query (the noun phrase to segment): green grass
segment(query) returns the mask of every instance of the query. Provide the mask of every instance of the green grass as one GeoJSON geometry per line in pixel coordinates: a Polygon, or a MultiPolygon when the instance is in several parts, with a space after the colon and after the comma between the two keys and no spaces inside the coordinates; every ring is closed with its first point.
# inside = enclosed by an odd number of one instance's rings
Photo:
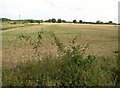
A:
{"type": "Polygon", "coordinates": [[[21,86],[71,86],[111,86],[115,86],[116,83],[117,55],[115,52],[118,48],[118,37],[117,28],[113,26],[90,25],[68,24],[42,24],[40,25],[23,27],[21,28],[16,28],[9,30],[4,31],[2,32],[3,42],[2,41],[3,47],[2,46],[3,52],[3,85],[16,86],[16,85],[21,86]],[[87,48],[85,50],[85,55],[81,55],[81,46],[88,44],[87,48]],[[38,35],[38,32],[42,30],[42,28],[44,32],[42,35],[42,40],[41,38],[39,43],[38,35]],[[20,39],[21,35],[26,36],[30,36],[28,40],[26,42],[26,38],[20,39]],[[78,38],[73,41],[75,36],[78,36],[78,38]],[[72,47],[74,51],[70,52],[70,50],[72,47]],[[35,49],[36,45],[37,47],[37,52],[35,49]],[[32,44],[29,41],[30,38],[31,40],[32,44]],[[81,63],[86,62],[85,65],[81,63]],[[54,35],[50,35],[53,33],[54,31],[54,35]],[[38,46],[39,44],[40,42],[40,46],[38,46]],[[66,47],[68,47],[67,49],[66,51],[66,47]],[[76,61],[78,62],[80,63],[76,63],[76,61]],[[78,44],[78,46],[75,45],[78,44]],[[73,58],[71,57],[74,56],[73,58]],[[43,59],[42,61],[40,60],[43,59]]]}
{"type": "Polygon", "coordinates": [[[115,78],[116,78],[114,70],[117,67],[113,65],[111,67],[110,65],[112,60],[114,65],[115,63],[116,65],[115,60],[117,58],[106,58],[102,57],[100,58],[96,58],[89,67],[85,67],[85,63],[83,66],[82,64],[78,66],[78,65],[70,60],[70,58],[59,60],[55,58],[54,59],[49,56],[47,58],[43,58],[43,61],[33,61],[19,64],[16,68],[12,69],[3,69],[3,86],[24,86],[115,86],[115,78]]]}

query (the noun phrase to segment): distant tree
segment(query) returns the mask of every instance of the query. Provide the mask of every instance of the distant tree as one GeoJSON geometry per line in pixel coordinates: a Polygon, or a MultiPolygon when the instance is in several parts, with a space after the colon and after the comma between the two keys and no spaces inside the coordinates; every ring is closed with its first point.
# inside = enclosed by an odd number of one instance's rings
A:
{"type": "Polygon", "coordinates": [[[36,21],[39,25],[41,21],[39,20],[36,21]]]}
{"type": "Polygon", "coordinates": [[[84,21],[80,20],[79,19],[79,23],[82,23],[84,21]]]}
{"type": "Polygon", "coordinates": [[[55,23],[56,21],[56,19],[54,18],[52,18],[52,23],[55,23]]]}
{"type": "Polygon", "coordinates": [[[40,20],[40,23],[43,23],[43,20],[40,20]]]}
{"type": "Polygon", "coordinates": [[[66,23],[66,21],[64,20],[61,21],[64,23],[66,23]]]}
{"type": "Polygon", "coordinates": [[[101,23],[99,24],[104,24],[101,20],[101,23]]]}
{"type": "Polygon", "coordinates": [[[58,19],[57,22],[60,23],[63,21],[60,19],[58,19]]]}
{"type": "Polygon", "coordinates": [[[110,21],[109,20],[108,24],[112,24],[114,22],[110,21]]]}
{"type": "Polygon", "coordinates": [[[49,19],[48,22],[51,23],[52,21],[52,19],[49,19]]]}
{"type": "Polygon", "coordinates": [[[77,21],[75,20],[73,20],[73,23],[77,23],[77,21]]]}
{"type": "Polygon", "coordinates": [[[97,22],[96,20],[96,24],[99,24],[100,23],[99,19],[97,22]]]}
{"type": "Polygon", "coordinates": [[[97,23],[95,24],[102,24],[103,22],[99,20],[95,22],[97,23]]]}
{"type": "Polygon", "coordinates": [[[34,23],[34,20],[31,19],[27,21],[31,22],[29,23],[34,23]]]}
{"type": "Polygon", "coordinates": [[[6,18],[1,18],[3,22],[6,21],[12,21],[10,19],[6,18]]]}

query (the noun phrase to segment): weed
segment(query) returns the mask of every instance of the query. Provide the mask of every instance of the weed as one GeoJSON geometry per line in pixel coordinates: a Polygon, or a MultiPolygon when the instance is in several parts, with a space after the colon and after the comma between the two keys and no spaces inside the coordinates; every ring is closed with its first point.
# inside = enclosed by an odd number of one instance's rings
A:
{"type": "Polygon", "coordinates": [[[42,28],[42,31],[41,31],[37,33],[37,37],[36,41],[32,41],[32,37],[26,34],[27,35],[23,35],[23,34],[19,36],[19,39],[22,40],[23,39],[27,41],[33,48],[36,52],[36,54],[39,47],[40,47],[42,38],[43,30],[42,28]]]}

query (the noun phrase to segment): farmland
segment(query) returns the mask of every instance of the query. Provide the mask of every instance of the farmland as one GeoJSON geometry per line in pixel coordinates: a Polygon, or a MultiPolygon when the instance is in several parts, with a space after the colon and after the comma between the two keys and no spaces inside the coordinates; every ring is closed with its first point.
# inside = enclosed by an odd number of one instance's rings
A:
{"type": "MultiPolygon", "coordinates": [[[[18,27],[7,30],[3,30],[2,33],[2,52],[3,60],[2,58],[3,66],[3,84],[4,86],[9,85],[17,85],[34,86],[40,84],[39,82],[36,82],[36,80],[40,81],[43,80],[41,84],[41,85],[46,86],[53,86],[58,85],[58,86],[63,84],[68,86],[71,85],[79,85],[77,84],[84,86],[108,86],[115,85],[115,76],[114,70],[118,69],[117,68],[117,62],[116,64],[117,59],[118,43],[118,28],[113,25],[88,24],[84,24],[62,23],[42,23],[40,24],[34,25],[32,26],[18,27]],[[62,73],[62,69],[60,74],[57,70],[57,69],[61,68],[61,62],[59,66],[59,62],[58,57],[63,58],[64,54],[63,56],[59,56],[58,49],[61,45],[59,46],[61,43],[66,47],[70,46],[71,48],[70,44],[74,44],[70,42],[73,41],[76,36],[77,36],[75,43],[76,44],[81,44],[78,46],[82,46],[87,45],[84,56],[81,58],[91,55],[95,57],[96,59],[92,62],[91,63],[91,68],[87,67],[87,71],[83,69],[84,70],[76,71],[84,76],[79,79],[74,79],[74,81],[78,83],[73,83],[73,78],[79,78],[77,73],[77,76],[73,75],[74,73],[74,69],[76,66],[68,60],[70,58],[67,58],[68,62],[70,62],[73,67],[74,68],[70,67],[72,69],[68,69],[65,61],[63,59],[63,63],[65,64],[65,68],[63,64],[62,63],[63,69],[72,74],[66,75],[65,76],[65,78],[58,77],[58,74],[59,75],[66,74],[67,73],[62,73]],[[38,33],[41,33],[42,38],[40,38],[40,46],[36,46],[37,48],[34,47],[34,43],[35,44],[37,44],[38,39],[38,33]],[[37,74],[41,74],[42,71],[45,75],[46,73],[44,80],[39,76],[38,77],[38,78],[42,79],[37,79],[37,74]],[[45,59],[44,63],[40,64],[42,59],[46,58],[47,57],[47,62],[46,59],[45,59]],[[53,73],[56,78],[53,77],[48,73],[53,73]],[[28,79],[23,79],[23,78],[28,76],[29,75],[28,79]],[[29,44],[29,39],[33,44],[29,44]],[[54,64],[54,60],[58,65],[54,64]],[[74,77],[70,79],[71,75],[72,76],[74,77]],[[59,38],[59,41],[55,40],[59,38]],[[78,80],[82,80],[79,83],[78,80]],[[34,77],[32,78],[30,80],[30,77],[34,77]],[[73,71],[73,73],[70,72],[73,71]],[[63,82],[60,81],[63,80],[63,82]],[[54,34],[53,36],[51,35],[54,34]],[[57,77],[59,78],[58,80],[57,77]]],[[[65,49],[67,48],[63,48],[61,49],[65,49]]],[[[75,48],[78,52],[77,48],[75,48]]],[[[69,57],[70,57],[71,53],[70,56],[68,53],[69,57]]],[[[79,56],[82,54],[78,55],[79,56]]]]}

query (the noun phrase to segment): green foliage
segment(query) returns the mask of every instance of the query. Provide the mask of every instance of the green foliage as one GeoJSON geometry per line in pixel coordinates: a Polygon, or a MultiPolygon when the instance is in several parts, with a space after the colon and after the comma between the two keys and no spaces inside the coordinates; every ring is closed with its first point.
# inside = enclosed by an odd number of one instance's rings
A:
{"type": "Polygon", "coordinates": [[[63,21],[60,19],[58,19],[57,22],[60,23],[63,21]]]}
{"type": "Polygon", "coordinates": [[[113,22],[111,21],[109,21],[108,24],[113,24],[113,22]]]}
{"type": "Polygon", "coordinates": [[[17,24],[17,22],[13,21],[14,22],[10,22],[10,24],[17,24]]]}
{"type": "Polygon", "coordinates": [[[55,18],[51,19],[44,21],[47,22],[52,23],[50,22],[54,23],[56,22],[59,23],[66,23],[66,21],[61,19],[56,20],[55,18]]]}
{"type": "Polygon", "coordinates": [[[5,18],[1,18],[1,19],[3,22],[8,21],[12,20],[11,19],[5,18]]]}
{"type": "Polygon", "coordinates": [[[44,22],[48,22],[51,23],[52,21],[52,19],[47,20],[44,22]]]}
{"type": "Polygon", "coordinates": [[[63,43],[61,43],[57,37],[56,38],[55,33],[52,33],[51,37],[52,36],[54,40],[56,45],[57,45],[58,49],[58,50],[60,53],[64,51],[64,47],[63,43]]]}
{"type": "Polygon", "coordinates": [[[64,23],[66,23],[66,21],[64,20],[61,21],[64,23]]]}
{"type": "Polygon", "coordinates": [[[28,40],[28,42],[32,47],[33,45],[33,48],[36,52],[36,54],[39,47],[40,47],[42,38],[43,30],[42,28],[42,31],[41,31],[37,33],[37,37],[36,41],[32,41],[32,37],[26,34],[27,35],[23,35],[23,34],[19,36],[19,39],[22,39],[20,40],[25,39],[27,42],[28,40]]]}
{"type": "Polygon", "coordinates": [[[41,21],[39,20],[36,21],[39,25],[41,21]]]}
{"type": "Polygon", "coordinates": [[[90,67],[92,63],[95,59],[95,57],[90,55],[89,55],[86,57],[84,57],[84,53],[83,53],[85,48],[88,48],[85,46],[81,47],[78,43],[77,45],[76,42],[77,37],[73,38],[73,39],[69,46],[65,47],[64,45],[63,47],[63,43],[60,43],[59,39],[57,39],[54,35],[55,42],[58,47],[59,53],[60,51],[59,56],[59,58],[60,60],[58,64],[59,64],[59,68],[56,70],[58,70],[56,74],[57,76],[58,74],[57,79],[59,79],[59,86],[87,86],[86,81],[88,81],[84,79],[83,76],[83,75],[85,76],[83,72],[89,69],[90,69],[90,67]]]}
{"type": "Polygon", "coordinates": [[[51,23],[53,23],[57,22],[56,21],[55,17],[54,19],[53,17],[51,21],[53,22],[51,23]]]}
{"type": "Polygon", "coordinates": [[[75,20],[73,20],[73,23],[77,23],[77,21],[75,20]]]}
{"type": "Polygon", "coordinates": [[[103,22],[99,20],[95,22],[97,23],[95,24],[102,24],[103,22]]]}
{"type": "Polygon", "coordinates": [[[79,19],[79,23],[82,23],[84,21],[80,20],[79,19]]]}
{"type": "Polygon", "coordinates": [[[31,19],[27,21],[30,23],[34,23],[35,21],[31,19]]]}

